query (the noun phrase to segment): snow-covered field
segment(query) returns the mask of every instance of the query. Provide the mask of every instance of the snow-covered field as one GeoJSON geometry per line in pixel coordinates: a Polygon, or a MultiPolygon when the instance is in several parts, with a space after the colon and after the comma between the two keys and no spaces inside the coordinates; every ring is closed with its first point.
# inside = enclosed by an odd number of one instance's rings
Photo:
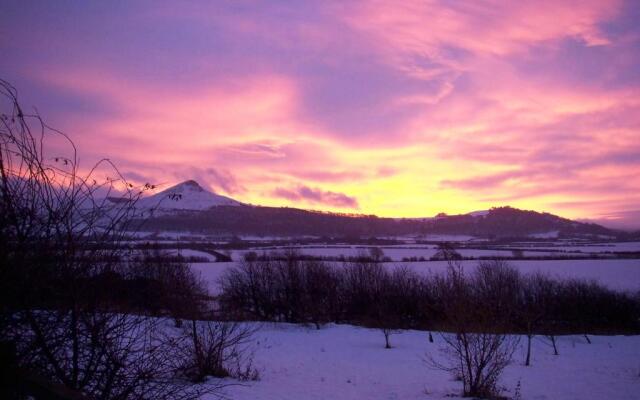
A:
{"type": "MultiPolygon", "coordinates": [[[[279,247],[267,247],[244,250],[236,250],[232,251],[232,257],[237,260],[241,259],[245,253],[252,251],[259,254],[294,249],[300,253],[305,255],[327,257],[355,257],[361,254],[367,254],[372,247],[366,246],[348,246],[301,246],[279,247]]],[[[427,245],[417,246],[415,245],[410,247],[404,246],[398,246],[380,247],[386,257],[388,257],[393,261],[401,261],[406,258],[415,257],[428,259],[434,256],[438,251],[437,245],[427,245]]],[[[510,249],[472,249],[459,248],[455,250],[462,256],[475,258],[486,257],[499,257],[508,258],[513,256],[513,251],[510,249]]],[[[526,257],[566,257],[570,256],[579,257],[585,257],[593,251],[586,248],[586,250],[571,252],[560,251],[556,249],[532,251],[524,250],[521,254],[526,257]]],[[[609,251],[616,251],[615,248],[609,248],[609,251]]]]}
{"type": "Polygon", "coordinates": [[[605,242],[603,243],[566,243],[568,244],[558,243],[546,244],[538,243],[532,246],[538,249],[560,249],[564,251],[575,251],[591,253],[622,252],[640,252],[640,242],[605,242]]]}
{"type": "MultiPolygon", "coordinates": [[[[260,371],[261,379],[255,382],[245,382],[226,388],[228,398],[241,400],[360,399],[440,399],[459,398],[463,384],[447,373],[429,366],[425,361],[428,355],[443,360],[440,334],[434,334],[435,343],[428,343],[426,331],[407,331],[391,336],[392,349],[384,349],[384,339],[381,331],[348,325],[328,325],[319,331],[299,325],[265,323],[255,337],[255,364],[260,371]]],[[[581,336],[560,336],[558,342],[560,356],[554,356],[550,344],[539,336],[534,339],[532,366],[524,367],[524,337],[512,363],[504,372],[500,384],[507,398],[514,398],[518,386],[521,400],[617,400],[640,399],[640,336],[591,336],[592,345],[581,336]]],[[[541,271],[557,278],[593,279],[613,289],[635,291],[640,290],[640,259],[607,259],[603,260],[514,260],[508,262],[524,273],[541,271]]],[[[595,243],[582,245],[554,243],[535,245],[537,249],[573,251],[581,252],[636,251],[638,243],[595,243]]],[[[430,257],[437,250],[435,245],[386,246],[383,251],[395,261],[404,257],[430,257]]],[[[213,293],[219,292],[217,279],[236,263],[196,263],[191,268],[201,273],[213,293]]],[[[299,246],[303,253],[324,256],[357,255],[363,246],[299,246]]],[[[394,262],[383,264],[390,269],[404,265],[422,274],[441,273],[447,269],[447,262],[394,262]]],[[[502,251],[474,249],[459,250],[465,255],[484,256],[489,252],[501,255],[512,254],[508,247],[502,251]]],[[[478,261],[461,262],[469,270],[474,269],[478,261]]],[[[244,252],[235,250],[232,255],[235,260],[241,259],[244,252]]],[[[544,255],[546,251],[537,251],[530,255],[544,255]]]]}
{"type": "MultiPolygon", "coordinates": [[[[372,400],[415,399],[441,399],[458,398],[462,385],[445,372],[433,369],[424,360],[427,354],[443,359],[439,349],[442,343],[438,334],[434,335],[435,343],[428,343],[426,332],[408,331],[392,336],[393,349],[384,349],[383,335],[380,331],[346,325],[329,325],[319,331],[297,325],[285,324],[265,324],[256,335],[255,363],[261,374],[260,380],[226,388],[228,397],[239,400],[366,399],[372,400]]],[[[512,398],[516,387],[520,381],[521,399],[572,400],[627,400],[640,398],[640,336],[593,336],[591,345],[581,336],[563,336],[558,338],[560,356],[554,356],[550,347],[541,340],[534,340],[532,366],[523,367],[524,349],[517,351],[513,362],[505,371],[499,384],[505,388],[504,394],[512,398]]]]}
{"type": "MultiPolygon", "coordinates": [[[[513,257],[513,250],[522,250],[525,257],[585,257],[591,255],[609,255],[616,252],[640,252],[640,242],[586,242],[557,240],[559,241],[531,242],[518,242],[507,244],[499,244],[493,245],[488,248],[482,248],[483,244],[478,242],[459,244],[455,250],[464,257],[513,257]],[[470,246],[474,248],[464,248],[470,246]]],[[[234,259],[241,259],[243,254],[249,251],[254,251],[260,253],[264,252],[281,251],[285,249],[294,249],[303,254],[317,256],[336,257],[340,256],[351,257],[368,252],[372,246],[360,245],[330,245],[315,244],[311,245],[293,245],[282,247],[258,247],[250,249],[233,251],[234,259]]],[[[415,257],[423,257],[427,259],[435,255],[438,250],[438,244],[412,244],[404,242],[406,244],[378,247],[393,261],[400,261],[404,258],[415,257]]]]}

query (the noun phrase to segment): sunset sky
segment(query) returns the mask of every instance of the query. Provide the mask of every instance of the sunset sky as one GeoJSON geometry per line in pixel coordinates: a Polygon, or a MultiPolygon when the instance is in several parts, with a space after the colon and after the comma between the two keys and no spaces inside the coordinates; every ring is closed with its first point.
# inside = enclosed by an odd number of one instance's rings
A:
{"type": "Polygon", "coordinates": [[[0,1],[0,76],[18,88],[23,106],[37,110],[49,124],[69,134],[76,143],[85,166],[102,157],[110,157],[129,180],[137,183],[152,182],[167,186],[188,179],[244,202],[402,217],[431,216],[439,212],[460,213],[502,205],[552,212],[567,217],[609,221],[611,226],[640,227],[640,12],[638,1],[393,1],[272,1],[132,2],[0,1]]]}

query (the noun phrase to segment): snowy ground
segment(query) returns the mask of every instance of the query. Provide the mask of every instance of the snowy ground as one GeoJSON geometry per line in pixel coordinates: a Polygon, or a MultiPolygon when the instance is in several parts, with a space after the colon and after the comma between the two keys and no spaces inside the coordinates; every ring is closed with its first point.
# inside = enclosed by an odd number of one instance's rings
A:
{"type": "MultiPolygon", "coordinates": [[[[283,324],[265,324],[256,335],[255,362],[261,372],[261,380],[227,388],[228,398],[241,400],[362,399],[441,399],[458,398],[462,383],[454,380],[448,373],[430,368],[424,360],[428,353],[441,359],[439,337],[435,335],[436,343],[428,343],[426,332],[408,331],[392,336],[393,349],[384,349],[383,335],[380,331],[346,325],[330,325],[319,331],[297,325],[283,324]]],[[[514,362],[504,373],[500,383],[506,396],[512,397],[519,381],[522,400],[590,400],[640,399],[640,336],[592,336],[592,345],[579,336],[558,337],[560,356],[553,356],[551,346],[540,338],[535,338],[533,346],[533,366],[523,367],[524,352],[521,348],[515,355],[514,362]]],[[[524,273],[542,271],[559,278],[593,279],[615,290],[640,290],[640,259],[613,259],[609,260],[518,260],[509,262],[524,273]]],[[[637,243],[593,244],[582,246],[554,243],[546,246],[549,250],[560,248],[569,251],[597,252],[637,250],[637,243]]],[[[219,291],[217,279],[236,262],[225,263],[200,263],[191,265],[208,281],[213,294],[219,291]]],[[[385,253],[396,259],[402,256],[428,256],[435,250],[433,245],[414,246],[384,248],[385,253]]],[[[389,269],[404,265],[423,274],[445,272],[447,262],[384,263],[389,269]]],[[[334,246],[330,248],[308,246],[303,252],[320,255],[357,255],[357,246],[334,246]]],[[[463,261],[465,268],[474,268],[478,261],[463,261]]],[[[234,259],[239,259],[242,252],[234,251],[234,259]]],[[[534,247],[543,248],[545,244],[538,244],[534,247]]]]}
{"type": "MultiPolygon", "coordinates": [[[[363,254],[367,255],[372,247],[366,246],[295,246],[286,249],[295,249],[302,254],[315,256],[334,257],[344,256],[347,257],[354,257],[363,254]]],[[[422,257],[428,259],[436,254],[438,250],[437,246],[433,245],[423,245],[425,246],[404,247],[406,246],[381,247],[385,256],[389,257],[393,261],[400,261],[405,257],[422,257]]],[[[511,257],[513,253],[509,250],[462,249],[456,251],[464,257],[511,257]]],[[[254,251],[258,253],[277,251],[282,251],[282,248],[273,247],[273,248],[239,251],[235,251],[234,254],[237,259],[241,258],[243,254],[249,251],[254,251]]],[[[543,252],[526,252],[527,256],[531,255],[533,256],[556,255],[559,253],[543,252]]]]}
{"type": "MultiPolygon", "coordinates": [[[[484,249],[482,243],[473,243],[474,248],[457,247],[456,251],[464,257],[512,257],[514,249],[522,250],[525,257],[587,257],[591,255],[609,255],[616,252],[640,252],[640,242],[578,242],[551,241],[547,242],[522,242],[503,245],[494,245],[484,249]]],[[[317,256],[336,257],[341,256],[350,257],[368,253],[372,246],[360,245],[330,245],[314,244],[312,245],[290,245],[282,247],[278,246],[267,246],[241,250],[232,250],[232,257],[237,260],[242,258],[245,253],[252,251],[259,253],[295,249],[303,254],[317,256]]],[[[435,244],[405,244],[400,245],[378,246],[391,261],[400,261],[404,258],[413,257],[423,257],[428,259],[437,253],[439,247],[435,244]]],[[[467,246],[472,244],[466,242],[467,246]]]]}
{"type": "MultiPolygon", "coordinates": [[[[376,400],[409,399],[441,399],[458,398],[462,383],[454,380],[448,373],[430,368],[424,360],[427,353],[442,360],[439,350],[441,339],[435,334],[436,343],[428,343],[426,332],[408,331],[392,336],[393,349],[383,349],[383,336],[379,331],[346,325],[329,325],[319,331],[292,324],[265,324],[256,335],[255,362],[261,373],[261,380],[238,386],[227,387],[226,391],[230,398],[239,400],[364,399],[376,400]]],[[[534,340],[532,367],[523,367],[524,353],[522,348],[516,354],[513,364],[507,368],[500,383],[505,389],[505,395],[512,396],[519,381],[522,399],[628,400],[640,398],[640,336],[592,336],[593,344],[587,344],[584,338],[577,336],[565,336],[558,339],[560,356],[553,356],[550,347],[541,340],[534,340]]]]}

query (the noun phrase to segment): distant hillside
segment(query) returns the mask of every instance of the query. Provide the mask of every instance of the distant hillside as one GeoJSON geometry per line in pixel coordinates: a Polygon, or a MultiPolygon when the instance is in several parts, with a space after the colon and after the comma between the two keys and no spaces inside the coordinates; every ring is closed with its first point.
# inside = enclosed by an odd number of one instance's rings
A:
{"type": "Polygon", "coordinates": [[[141,200],[135,206],[152,212],[153,217],[144,222],[144,229],[151,231],[184,231],[226,235],[293,236],[308,235],[312,236],[353,237],[392,236],[415,234],[424,235],[463,235],[484,238],[547,237],[618,236],[623,234],[596,224],[574,221],[547,213],[522,210],[510,207],[499,207],[462,215],[450,215],[440,214],[434,218],[415,219],[381,218],[376,216],[328,213],[291,208],[251,206],[206,190],[195,181],[189,180],[141,200]]]}
{"type": "Polygon", "coordinates": [[[199,211],[187,210],[177,210],[159,215],[145,222],[144,229],[151,231],[186,231],[211,234],[230,235],[287,236],[308,235],[338,237],[364,237],[405,235],[412,234],[465,235],[488,238],[526,237],[532,235],[550,235],[562,237],[593,236],[597,235],[616,236],[620,233],[595,224],[577,222],[550,214],[505,207],[493,208],[485,212],[447,216],[442,214],[435,218],[423,219],[399,219],[360,215],[336,214],[289,208],[250,206],[226,206],[222,205],[199,211]]]}
{"type": "Polygon", "coordinates": [[[358,216],[326,213],[290,208],[247,206],[240,207],[218,206],[202,212],[178,212],[159,216],[148,220],[144,225],[144,229],[154,231],[159,230],[186,231],[216,234],[273,236],[294,236],[303,235],[353,237],[373,236],[385,234],[392,235],[400,235],[414,233],[420,233],[422,222],[418,221],[395,220],[388,218],[379,218],[375,216],[358,216]]]}
{"type": "Polygon", "coordinates": [[[510,207],[497,207],[484,212],[478,212],[462,215],[442,216],[426,221],[426,230],[435,234],[462,234],[483,237],[517,237],[533,235],[542,235],[551,233],[561,237],[570,237],[582,235],[597,235],[616,236],[617,232],[596,224],[574,221],[551,214],[517,209],[510,207]]]}

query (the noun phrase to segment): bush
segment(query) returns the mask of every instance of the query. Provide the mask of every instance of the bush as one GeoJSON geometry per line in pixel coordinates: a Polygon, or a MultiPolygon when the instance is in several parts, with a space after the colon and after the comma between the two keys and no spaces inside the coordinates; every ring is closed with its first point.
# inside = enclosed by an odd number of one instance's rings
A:
{"type": "Polygon", "coordinates": [[[148,184],[137,188],[128,183],[108,160],[104,160],[81,176],[75,146],[66,135],[47,126],[38,115],[26,115],[19,104],[16,89],[0,79],[0,105],[8,107],[0,115],[0,294],[0,344],[3,349],[10,349],[12,364],[6,367],[19,372],[17,379],[31,379],[35,376],[50,386],[58,386],[71,393],[102,399],[193,399],[217,389],[216,385],[202,387],[177,379],[172,364],[170,341],[165,339],[161,320],[149,316],[147,312],[134,313],[118,294],[132,296],[137,283],[152,284],[150,280],[130,278],[130,248],[124,243],[128,229],[135,229],[132,220],[135,204],[143,192],[154,187],[148,184]],[[52,156],[49,144],[52,138],[68,144],[66,149],[61,145],[51,146],[62,153],[52,156]],[[115,201],[109,200],[118,187],[125,193],[115,201]],[[101,181],[104,172],[113,177],[101,181]],[[95,196],[99,192],[106,194],[106,198],[95,196]]]}
{"type": "Polygon", "coordinates": [[[452,333],[442,333],[441,338],[445,346],[442,351],[447,361],[441,362],[428,355],[428,361],[432,366],[449,372],[463,381],[463,395],[468,397],[495,398],[499,395],[498,380],[503,370],[510,362],[518,344],[518,337],[507,334],[508,315],[501,314],[507,307],[502,301],[510,296],[504,292],[488,294],[499,283],[515,282],[513,272],[501,265],[496,265],[496,270],[488,270],[486,266],[479,268],[471,278],[467,278],[460,267],[452,262],[447,276],[439,281],[442,292],[446,293],[445,306],[445,316],[452,333]]]}
{"type": "Polygon", "coordinates": [[[176,344],[178,364],[175,368],[194,383],[204,382],[207,376],[224,378],[229,376],[243,380],[254,380],[258,379],[258,373],[252,364],[253,357],[249,346],[256,329],[236,322],[210,321],[197,321],[193,320],[189,327],[183,327],[183,334],[176,344]]]}
{"type": "MultiPolygon", "coordinates": [[[[404,267],[390,271],[389,267],[366,258],[357,259],[338,264],[312,259],[306,259],[295,253],[272,254],[268,256],[253,257],[226,271],[220,281],[221,288],[220,303],[223,312],[238,319],[247,318],[298,323],[312,323],[319,328],[323,323],[345,321],[383,329],[451,329],[447,311],[459,288],[450,288],[450,275],[420,275],[404,267]]],[[[484,260],[479,262],[475,273],[463,279],[472,282],[474,303],[493,319],[493,326],[515,333],[554,335],[563,333],[612,332],[630,333],[639,331],[640,301],[637,296],[616,292],[595,283],[577,280],[559,281],[540,274],[522,275],[504,260],[484,260]]]]}

